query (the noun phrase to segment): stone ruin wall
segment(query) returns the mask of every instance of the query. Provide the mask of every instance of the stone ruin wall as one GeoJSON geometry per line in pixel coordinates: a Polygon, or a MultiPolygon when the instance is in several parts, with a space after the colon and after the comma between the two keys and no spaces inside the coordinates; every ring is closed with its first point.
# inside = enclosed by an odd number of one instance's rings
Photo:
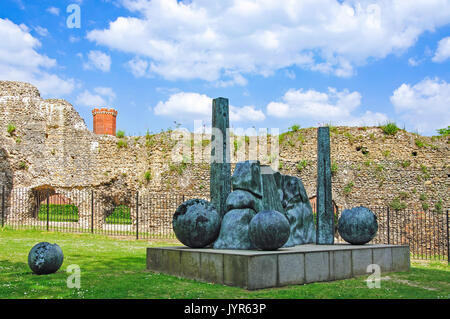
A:
{"type": "MultiPolygon", "coordinates": [[[[8,193],[14,188],[28,188],[31,198],[34,191],[51,187],[54,192],[69,192],[76,189],[92,190],[105,195],[100,199],[108,212],[112,205],[129,204],[133,192],[138,191],[142,194],[181,194],[187,198],[198,197],[209,198],[209,163],[183,164],[171,163],[171,151],[175,143],[167,132],[143,137],[125,137],[126,147],[118,147],[118,137],[94,135],[71,104],[63,100],[41,98],[37,89],[29,83],[0,81],[0,184],[5,184],[8,193]],[[7,131],[8,124],[15,124],[16,130],[11,136],[7,131]],[[151,180],[145,178],[145,172],[150,172],[151,180]]],[[[422,211],[420,195],[425,194],[431,209],[436,201],[442,200],[445,208],[449,201],[450,171],[449,138],[433,138],[420,136],[400,130],[395,136],[385,135],[380,128],[337,127],[331,130],[331,160],[339,167],[332,179],[334,200],[339,207],[349,207],[358,205],[375,206],[386,206],[397,196],[410,208],[422,211]],[[415,143],[416,138],[426,143],[425,147],[418,147],[415,143]],[[400,164],[409,160],[411,165],[404,167],[400,164]],[[354,187],[345,188],[349,183],[353,183],[354,187]]],[[[315,127],[285,134],[280,142],[280,173],[301,177],[309,196],[315,196],[317,143],[315,127]],[[297,169],[298,163],[303,161],[307,164],[297,169]]],[[[78,203],[81,212],[88,210],[89,203],[78,203]]],[[[210,144],[204,143],[203,150],[206,155],[210,153],[210,144]]],[[[261,164],[268,164],[269,155],[261,164]]]]}

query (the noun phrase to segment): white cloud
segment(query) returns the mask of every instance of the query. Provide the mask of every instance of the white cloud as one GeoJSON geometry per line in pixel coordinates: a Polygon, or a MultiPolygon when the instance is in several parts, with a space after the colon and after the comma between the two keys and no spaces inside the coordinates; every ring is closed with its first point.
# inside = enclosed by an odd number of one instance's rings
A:
{"type": "Polygon", "coordinates": [[[95,92],[107,98],[108,102],[110,103],[115,100],[116,96],[116,95],[112,88],[106,87],[98,87],[94,89],[95,92]]]}
{"type": "Polygon", "coordinates": [[[70,35],[69,40],[71,43],[75,43],[80,41],[80,38],[79,37],[71,36],[70,35]]]}
{"type": "Polygon", "coordinates": [[[88,62],[87,62],[83,64],[83,68],[89,70],[94,69],[98,69],[104,72],[106,72],[110,71],[111,63],[111,57],[108,55],[100,51],[95,50],[91,50],[88,54],[88,62]]]}
{"type": "MultiPolygon", "coordinates": [[[[236,122],[245,121],[262,121],[266,118],[265,117],[264,113],[260,110],[256,109],[254,106],[250,106],[236,107],[232,105],[230,105],[230,121],[236,122]]],[[[210,108],[210,112],[211,114],[211,110],[210,108]]]]}
{"type": "Polygon", "coordinates": [[[422,133],[435,134],[435,129],[448,126],[450,123],[450,84],[445,81],[438,78],[431,79],[427,78],[412,86],[405,83],[395,90],[390,98],[391,102],[394,106],[396,112],[400,117],[417,130],[422,133]]]}
{"type": "Polygon", "coordinates": [[[59,16],[60,12],[60,9],[55,7],[50,7],[46,9],[46,11],[54,15],[59,16]]]}
{"type": "Polygon", "coordinates": [[[50,73],[47,71],[57,65],[57,61],[37,52],[37,50],[42,44],[28,32],[31,30],[23,24],[18,25],[7,19],[0,19],[0,79],[5,80],[29,82],[37,86],[41,93],[45,96],[50,96],[57,97],[72,92],[75,86],[75,81],[72,79],[64,79],[55,74],[50,73]]]}
{"type": "Polygon", "coordinates": [[[408,59],[408,64],[411,66],[415,67],[419,65],[420,65],[421,61],[411,57],[411,58],[408,59]]]}
{"type": "Polygon", "coordinates": [[[433,58],[432,57],[432,61],[437,62],[443,62],[448,59],[450,58],[450,37],[446,37],[446,38],[441,39],[438,44],[438,47],[433,58]]]}
{"type": "Polygon", "coordinates": [[[157,73],[167,79],[201,79],[218,83],[218,87],[244,83],[235,75],[256,74],[269,76],[279,69],[295,65],[303,68],[344,77],[354,74],[354,69],[370,60],[383,58],[390,54],[401,54],[416,43],[419,36],[426,31],[431,31],[450,22],[450,0],[420,1],[380,1],[377,5],[367,1],[350,0],[346,1],[328,0],[307,1],[295,0],[286,1],[272,0],[257,1],[249,0],[224,0],[220,1],[198,0],[185,1],[167,0],[122,0],[122,4],[137,16],[119,17],[103,30],[99,29],[88,32],[88,39],[101,45],[147,59],[150,63],[147,72],[157,73]]]}
{"type": "Polygon", "coordinates": [[[381,113],[368,111],[362,114],[357,114],[361,103],[361,94],[358,92],[349,92],[347,89],[339,91],[334,88],[328,88],[328,92],[320,92],[315,90],[291,89],[285,93],[280,102],[270,102],[267,106],[267,114],[279,118],[299,118],[310,122],[319,123],[326,123],[330,122],[342,125],[375,125],[388,120],[387,116],[381,113]]]}
{"type": "Polygon", "coordinates": [[[112,89],[108,87],[98,87],[94,89],[94,93],[92,93],[88,90],[85,90],[77,96],[76,100],[76,104],[91,107],[97,107],[110,106],[115,99],[116,95],[112,89]]]}
{"type": "Polygon", "coordinates": [[[43,27],[39,26],[38,26],[34,28],[37,33],[41,36],[44,37],[49,35],[49,33],[47,29],[43,27]]]}
{"type": "Polygon", "coordinates": [[[147,74],[147,71],[149,64],[148,62],[137,57],[136,57],[129,61],[128,61],[127,65],[131,72],[136,78],[143,77],[147,74]]]}
{"type": "MultiPolygon", "coordinates": [[[[168,116],[180,119],[199,119],[197,120],[210,119],[211,113],[212,99],[206,95],[197,93],[185,92],[180,92],[171,95],[167,101],[161,101],[152,109],[156,115],[168,116]]],[[[253,106],[235,107],[237,106],[230,105],[230,121],[236,122],[243,121],[261,121],[265,119],[264,113],[253,106]]]]}

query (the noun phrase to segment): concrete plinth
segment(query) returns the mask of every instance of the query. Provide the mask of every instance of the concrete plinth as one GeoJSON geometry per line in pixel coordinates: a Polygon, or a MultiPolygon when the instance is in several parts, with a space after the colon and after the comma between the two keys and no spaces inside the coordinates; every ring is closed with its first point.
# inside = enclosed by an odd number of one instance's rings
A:
{"type": "Polygon", "coordinates": [[[400,271],[408,271],[410,267],[409,246],[405,245],[367,245],[358,246],[346,244],[337,244],[335,245],[303,245],[271,251],[235,250],[193,249],[186,247],[163,247],[147,248],[147,269],[154,271],[196,280],[241,287],[249,290],[298,284],[345,279],[363,275],[370,275],[366,271],[369,264],[379,264],[382,273],[400,271]]]}

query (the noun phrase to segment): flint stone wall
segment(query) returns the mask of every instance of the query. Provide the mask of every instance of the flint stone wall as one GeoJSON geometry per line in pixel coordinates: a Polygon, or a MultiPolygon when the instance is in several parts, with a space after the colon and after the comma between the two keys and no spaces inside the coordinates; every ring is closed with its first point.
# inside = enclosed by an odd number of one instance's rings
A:
{"type": "MultiPolygon", "coordinates": [[[[168,132],[140,137],[125,137],[126,147],[118,147],[118,137],[93,134],[73,106],[66,101],[58,99],[42,99],[38,90],[32,85],[20,82],[0,81],[0,184],[5,185],[7,194],[14,188],[26,188],[34,189],[49,186],[55,189],[76,189],[102,190],[123,198],[129,192],[168,193],[184,195],[188,198],[196,197],[209,198],[209,162],[197,163],[172,163],[171,152],[176,143],[168,132]],[[16,129],[11,135],[7,131],[8,124],[14,124],[16,129]],[[145,178],[145,172],[150,172],[151,179],[145,178]]],[[[374,206],[385,206],[398,196],[410,208],[422,211],[422,203],[427,202],[432,209],[435,202],[442,200],[444,206],[449,203],[450,169],[449,137],[432,139],[400,130],[393,136],[385,135],[379,127],[362,128],[350,127],[331,128],[331,162],[338,166],[332,178],[333,199],[339,207],[350,207],[359,205],[374,206]],[[418,138],[427,144],[423,147],[418,147],[415,142],[418,138]],[[422,193],[427,197],[425,201],[418,200],[422,193]]],[[[316,191],[317,129],[312,128],[284,134],[280,142],[280,170],[282,174],[297,176],[302,179],[309,197],[314,196],[316,191]],[[298,163],[306,159],[306,165],[299,170],[298,163]]],[[[196,138],[207,161],[210,153],[209,137],[196,138]]],[[[261,159],[261,164],[270,164],[274,157],[269,154],[265,159],[261,159]]]]}

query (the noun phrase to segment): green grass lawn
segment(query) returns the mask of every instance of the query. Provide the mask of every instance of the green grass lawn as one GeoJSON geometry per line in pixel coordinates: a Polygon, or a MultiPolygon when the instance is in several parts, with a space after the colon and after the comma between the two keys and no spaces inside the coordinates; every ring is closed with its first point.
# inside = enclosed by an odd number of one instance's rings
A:
{"type": "Polygon", "coordinates": [[[48,213],[48,217],[49,221],[64,222],[77,222],[79,218],[78,213],[78,208],[74,205],[70,205],[50,204],[48,208],[48,212],[47,211],[47,204],[43,204],[39,206],[38,219],[42,221],[47,221],[47,213],[48,213]]]}
{"type": "Polygon", "coordinates": [[[110,224],[132,224],[131,216],[131,212],[129,207],[124,205],[118,205],[114,210],[112,214],[106,217],[105,222],[105,223],[110,224]]]}
{"type": "Polygon", "coordinates": [[[103,236],[88,234],[69,234],[30,230],[13,230],[6,228],[0,230],[0,298],[446,298],[450,298],[450,267],[443,263],[413,263],[410,272],[391,273],[382,276],[381,289],[368,289],[364,277],[332,282],[317,283],[280,288],[251,291],[233,287],[199,282],[146,271],[145,248],[149,246],[174,245],[174,243],[124,240],[108,238],[103,236]],[[46,241],[60,245],[64,253],[64,263],[56,274],[40,276],[32,274],[27,264],[28,253],[32,246],[41,241],[46,241]],[[66,281],[69,275],[65,269],[71,264],[78,264],[81,269],[81,289],[67,289],[66,281]]]}

